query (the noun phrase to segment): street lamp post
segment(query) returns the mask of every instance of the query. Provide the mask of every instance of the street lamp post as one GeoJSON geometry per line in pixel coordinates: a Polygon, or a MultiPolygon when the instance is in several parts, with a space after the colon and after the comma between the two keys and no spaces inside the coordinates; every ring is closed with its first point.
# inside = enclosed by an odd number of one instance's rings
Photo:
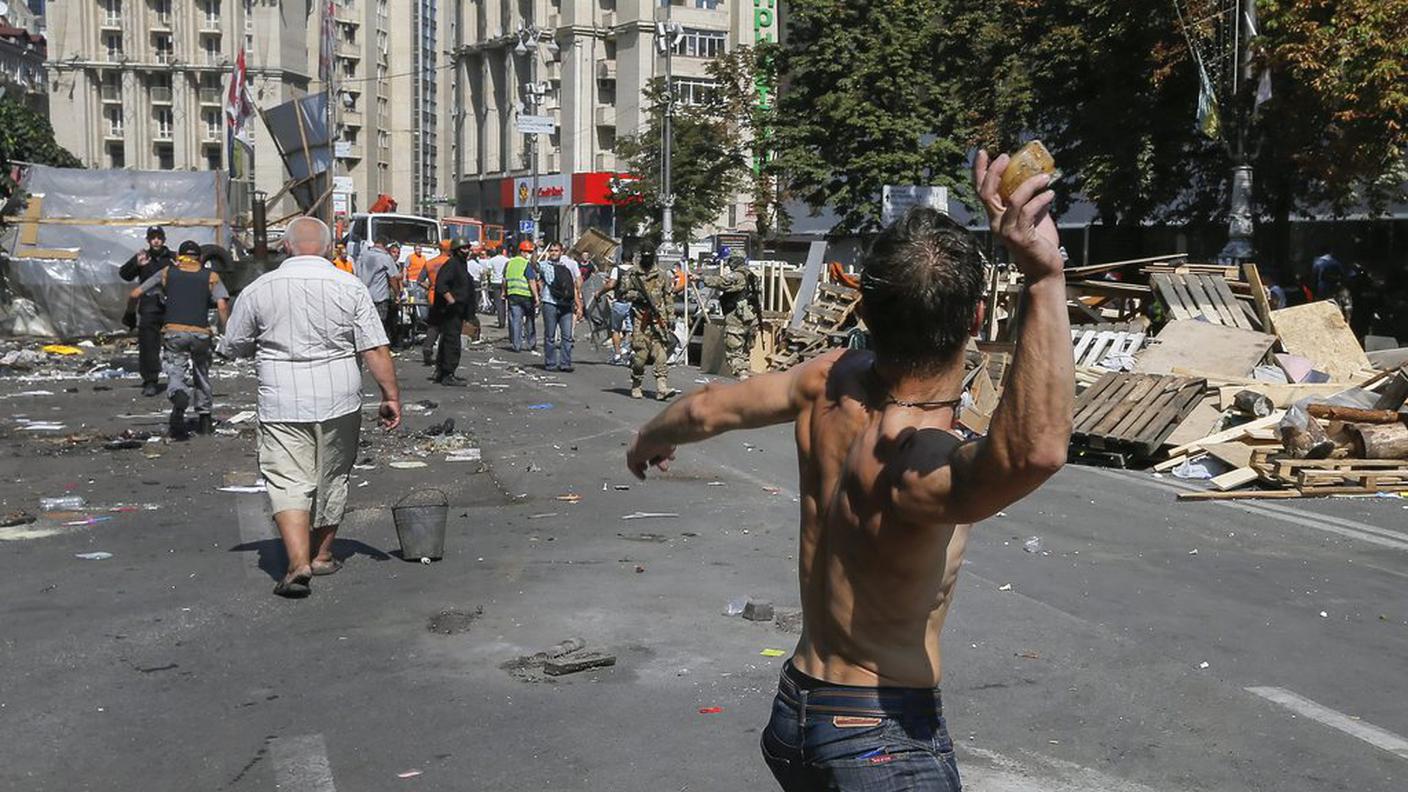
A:
{"type": "Polygon", "coordinates": [[[1219,254],[1219,260],[1237,264],[1254,258],[1254,231],[1251,201],[1253,181],[1253,170],[1248,149],[1248,134],[1252,112],[1244,88],[1254,80],[1250,41],[1256,34],[1257,17],[1255,0],[1239,0],[1236,19],[1232,20],[1234,62],[1231,77],[1231,90],[1228,100],[1234,105],[1233,120],[1236,128],[1229,141],[1233,163],[1230,191],[1229,222],[1229,240],[1219,254]]]}
{"type": "Polygon", "coordinates": [[[657,48],[664,57],[665,71],[665,96],[666,104],[662,127],[661,152],[661,182],[659,199],[662,207],[662,237],[659,252],[662,263],[674,260],[677,254],[674,241],[673,212],[675,201],[672,180],[673,134],[673,120],[676,99],[674,91],[672,63],[674,49],[683,38],[683,27],[671,18],[671,4],[666,4],[666,21],[657,24],[656,33],[657,48]]]}
{"type": "MultiPolygon", "coordinates": [[[[551,88],[547,82],[538,80],[538,57],[539,42],[543,35],[543,30],[531,25],[522,27],[518,31],[518,43],[513,50],[519,55],[529,55],[531,59],[532,79],[522,87],[523,103],[525,107],[530,107],[535,116],[542,101],[551,88]]],[[[540,171],[538,133],[528,133],[528,147],[532,171],[532,190],[530,198],[530,215],[533,225],[533,233],[535,240],[540,237],[542,212],[539,203],[539,193],[540,171]]],[[[555,53],[559,50],[550,33],[546,41],[548,50],[555,53]]]]}

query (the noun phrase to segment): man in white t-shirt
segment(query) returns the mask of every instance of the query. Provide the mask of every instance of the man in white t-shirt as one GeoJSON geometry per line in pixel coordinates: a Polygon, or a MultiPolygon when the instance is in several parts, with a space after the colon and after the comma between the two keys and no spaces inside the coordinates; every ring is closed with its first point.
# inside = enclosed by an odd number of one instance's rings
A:
{"type": "Polygon", "coordinates": [[[507,322],[505,293],[504,288],[504,274],[509,258],[504,251],[504,247],[500,248],[496,253],[486,261],[486,271],[488,278],[488,289],[486,290],[493,305],[493,311],[496,316],[496,326],[501,329],[506,327],[507,322]]]}
{"type": "Polygon", "coordinates": [[[610,363],[614,365],[628,365],[630,353],[622,349],[624,336],[632,332],[631,302],[616,299],[616,286],[628,278],[633,266],[633,256],[625,256],[621,263],[612,267],[601,290],[610,295],[611,303],[610,325],[613,353],[610,363]]]}

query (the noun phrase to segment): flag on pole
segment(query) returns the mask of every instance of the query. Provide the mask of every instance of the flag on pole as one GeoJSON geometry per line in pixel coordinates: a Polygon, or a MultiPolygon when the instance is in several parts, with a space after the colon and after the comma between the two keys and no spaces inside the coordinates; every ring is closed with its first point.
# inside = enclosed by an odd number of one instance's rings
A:
{"type": "Polygon", "coordinates": [[[255,113],[255,108],[249,92],[245,53],[242,47],[238,53],[231,78],[225,107],[227,139],[227,162],[231,177],[237,180],[245,179],[252,168],[252,140],[249,133],[248,121],[255,113]]]}
{"type": "Polygon", "coordinates": [[[1199,73],[1200,86],[1197,109],[1198,126],[1200,131],[1209,138],[1216,139],[1221,136],[1221,125],[1216,96],[1206,71],[1200,59],[1197,64],[1199,73]]]}
{"type": "Polygon", "coordinates": [[[334,0],[327,0],[323,5],[320,40],[319,77],[325,86],[329,85],[333,75],[336,38],[336,9],[334,0]]]}
{"type": "Polygon", "coordinates": [[[1258,108],[1263,104],[1271,99],[1273,94],[1270,68],[1262,70],[1254,102],[1254,109],[1258,108]]]}

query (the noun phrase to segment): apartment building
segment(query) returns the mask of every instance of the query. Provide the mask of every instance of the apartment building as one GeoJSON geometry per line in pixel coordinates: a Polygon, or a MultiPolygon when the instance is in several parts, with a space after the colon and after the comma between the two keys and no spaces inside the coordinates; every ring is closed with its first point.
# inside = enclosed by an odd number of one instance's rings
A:
{"type": "MultiPolygon", "coordinates": [[[[481,0],[463,26],[463,46],[458,48],[461,86],[458,100],[465,111],[452,153],[461,173],[456,195],[459,210],[517,229],[530,215],[532,203],[532,147],[527,136],[515,130],[515,118],[521,114],[550,116],[556,124],[556,133],[537,137],[538,206],[542,214],[542,233],[549,237],[571,237],[588,225],[615,230],[609,191],[621,167],[616,155],[616,138],[646,128],[649,107],[644,106],[643,88],[664,71],[663,58],[656,50],[656,23],[668,15],[685,29],[673,57],[674,87],[681,102],[698,101],[713,87],[704,67],[710,59],[733,48],[776,37],[775,0],[481,0]]],[[[735,227],[747,222],[748,198],[742,196],[719,221],[720,226],[735,227]]]]}
{"type": "Polygon", "coordinates": [[[45,72],[47,45],[39,19],[26,5],[16,2],[0,4],[0,66],[0,88],[12,99],[23,97],[23,101],[38,112],[47,112],[47,81],[45,72]]]}

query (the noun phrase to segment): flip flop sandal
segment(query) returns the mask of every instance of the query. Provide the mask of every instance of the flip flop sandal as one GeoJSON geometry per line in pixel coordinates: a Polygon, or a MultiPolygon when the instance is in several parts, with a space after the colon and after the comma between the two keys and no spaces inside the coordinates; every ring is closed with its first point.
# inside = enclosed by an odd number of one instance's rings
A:
{"type": "Polygon", "coordinates": [[[273,592],[275,595],[291,599],[307,598],[311,593],[311,589],[309,585],[310,577],[306,576],[299,576],[289,580],[280,580],[276,585],[273,592]]]}
{"type": "Polygon", "coordinates": [[[311,564],[312,574],[316,576],[325,576],[334,574],[340,570],[343,566],[343,562],[339,560],[334,560],[325,564],[315,563],[311,564]]]}

